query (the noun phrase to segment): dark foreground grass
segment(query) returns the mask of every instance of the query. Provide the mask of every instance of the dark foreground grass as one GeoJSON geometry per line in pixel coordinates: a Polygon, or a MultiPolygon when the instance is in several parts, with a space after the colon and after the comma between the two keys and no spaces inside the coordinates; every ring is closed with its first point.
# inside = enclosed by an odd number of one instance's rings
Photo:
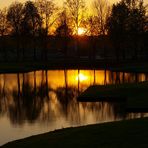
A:
{"type": "Polygon", "coordinates": [[[125,101],[127,110],[128,109],[147,109],[148,112],[148,82],[139,82],[141,83],[137,83],[129,84],[130,83],[122,84],[104,85],[97,85],[89,87],[86,91],[85,91],[78,97],[78,101],[87,102],[104,101],[125,101]]]}
{"type": "Polygon", "coordinates": [[[64,129],[35,136],[20,140],[12,142],[9,143],[1,147],[4,148],[56,148],[147,148],[148,146],[148,118],[144,118],[142,119],[138,119],[123,121],[94,125],[90,125],[82,127],[64,129]]]}

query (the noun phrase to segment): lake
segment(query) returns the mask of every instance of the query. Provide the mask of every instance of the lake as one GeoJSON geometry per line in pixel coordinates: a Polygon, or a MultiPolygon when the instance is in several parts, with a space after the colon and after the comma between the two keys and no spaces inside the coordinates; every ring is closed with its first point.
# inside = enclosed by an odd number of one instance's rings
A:
{"type": "Polygon", "coordinates": [[[40,71],[35,71],[26,73],[6,74],[0,74],[0,146],[10,141],[46,132],[53,131],[53,130],[67,127],[71,127],[98,123],[121,120],[125,119],[143,117],[148,116],[148,113],[125,113],[123,107],[122,109],[122,104],[115,103],[101,102],[90,103],[86,102],[81,103],[77,101],[77,96],[87,88],[91,85],[98,84],[102,85],[105,84],[111,84],[130,83],[146,81],[148,80],[148,74],[140,73],[141,74],[135,73],[115,72],[104,70],[44,70],[40,71]]]}

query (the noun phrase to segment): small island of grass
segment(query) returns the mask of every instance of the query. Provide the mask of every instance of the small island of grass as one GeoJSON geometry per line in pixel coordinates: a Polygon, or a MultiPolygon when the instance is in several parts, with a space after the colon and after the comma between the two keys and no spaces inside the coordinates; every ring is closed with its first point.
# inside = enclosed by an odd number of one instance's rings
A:
{"type": "Polygon", "coordinates": [[[135,83],[129,84],[131,83],[120,84],[102,85],[97,85],[91,86],[86,90],[78,97],[78,101],[85,102],[91,102],[104,101],[113,102],[111,101],[121,102],[125,101],[125,106],[128,111],[132,111],[135,112],[136,110],[140,112],[143,111],[148,111],[148,82],[138,82],[140,83],[135,83]]]}

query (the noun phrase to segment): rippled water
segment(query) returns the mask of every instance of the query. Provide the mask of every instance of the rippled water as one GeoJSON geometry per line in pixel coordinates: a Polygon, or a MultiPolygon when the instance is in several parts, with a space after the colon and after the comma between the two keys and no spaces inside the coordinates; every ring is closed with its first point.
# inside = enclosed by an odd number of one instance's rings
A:
{"type": "Polygon", "coordinates": [[[89,103],[81,103],[77,102],[77,96],[89,86],[95,84],[110,84],[145,81],[148,80],[148,74],[139,74],[118,72],[114,72],[103,70],[49,70],[47,71],[36,71],[27,73],[7,74],[0,74],[0,145],[13,140],[41,133],[50,131],[61,128],[75,126],[105,122],[119,120],[128,118],[132,118],[148,116],[148,114],[144,113],[135,114],[131,113],[129,114],[125,114],[123,107],[124,104],[103,102],[89,103]]]}

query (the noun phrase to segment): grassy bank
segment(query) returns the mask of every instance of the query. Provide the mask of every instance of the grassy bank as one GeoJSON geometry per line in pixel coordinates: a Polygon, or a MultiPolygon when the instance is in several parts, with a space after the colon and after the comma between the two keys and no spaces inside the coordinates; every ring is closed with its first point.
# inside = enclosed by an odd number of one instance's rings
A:
{"type": "Polygon", "coordinates": [[[82,127],[64,129],[39,135],[16,141],[9,143],[1,147],[4,148],[34,148],[32,147],[39,148],[48,148],[46,147],[55,148],[61,148],[59,147],[68,148],[84,148],[82,147],[90,148],[94,147],[95,148],[117,148],[121,147],[126,148],[124,147],[131,148],[129,147],[140,148],[144,148],[148,147],[148,118],[145,118],[141,119],[137,119],[124,121],[120,121],[112,123],[108,123],[95,125],[90,125],[82,127]]]}
{"type": "Polygon", "coordinates": [[[140,109],[148,111],[148,82],[139,82],[141,83],[136,83],[128,84],[130,83],[122,84],[105,85],[101,86],[97,85],[89,87],[86,91],[85,91],[78,97],[78,101],[82,101],[83,102],[88,101],[86,102],[104,101],[125,101],[126,105],[126,108],[129,109],[140,110],[140,109]]]}

